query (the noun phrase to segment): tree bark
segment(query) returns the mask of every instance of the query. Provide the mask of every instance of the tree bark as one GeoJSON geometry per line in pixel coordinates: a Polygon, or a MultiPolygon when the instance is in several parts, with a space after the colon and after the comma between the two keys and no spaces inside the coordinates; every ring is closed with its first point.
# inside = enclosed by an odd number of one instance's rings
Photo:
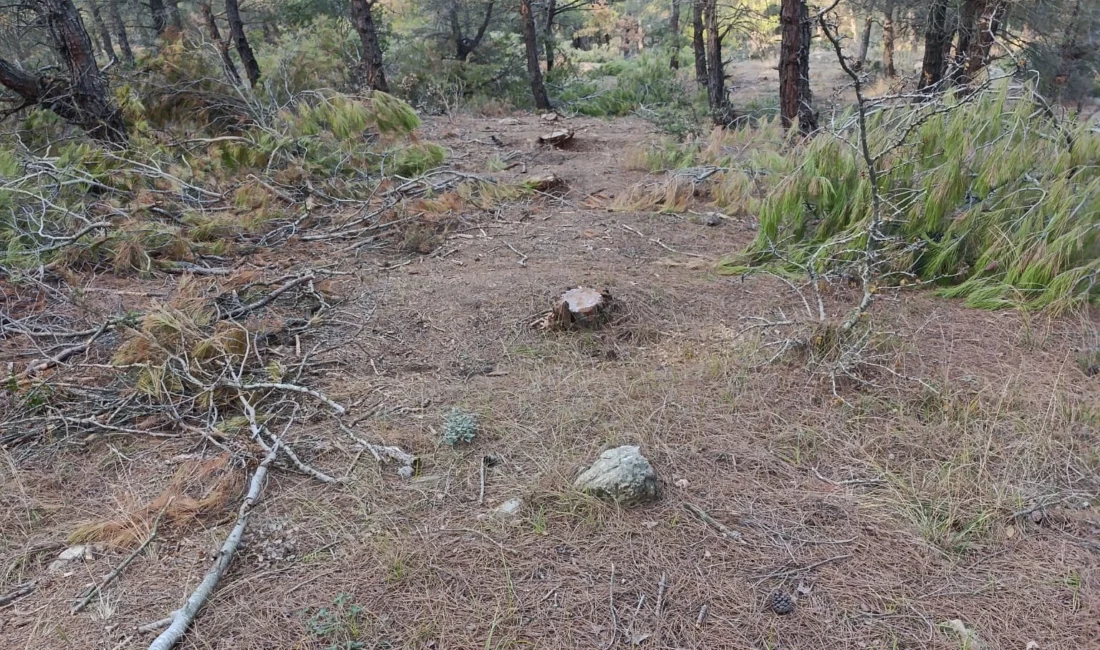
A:
{"type": "Polygon", "coordinates": [[[779,70],[780,80],[780,103],[782,124],[785,129],[790,129],[797,118],[800,133],[805,137],[817,130],[817,118],[812,106],[812,94],[809,82],[809,56],[811,33],[811,25],[807,6],[805,0],[782,0],[780,19],[782,33],[779,70]]]}
{"type": "Polygon", "coordinates": [[[680,45],[680,0],[672,0],[672,5],[669,23],[669,29],[671,36],[671,47],[672,51],[670,61],[670,68],[676,70],[680,67],[679,55],[680,45]]]}
{"type": "Polygon", "coordinates": [[[240,86],[241,78],[235,64],[229,54],[230,42],[222,37],[208,0],[204,0],[200,5],[200,10],[207,33],[217,49],[224,71],[232,84],[240,86]]]}
{"type": "Polygon", "coordinates": [[[372,14],[374,0],[351,0],[351,12],[355,27],[361,42],[364,71],[367,85],[371,89],[383,92],[389,92],[388,84],[384,73],[382,52],[372,14]]]}
{"type": "Polygon", "coordinates": [[[475,35],[472,39],[464,36],[458,19],[457,4],[452,8],[451,20],[452,36],[455,40],[456,52],[456,58],[460,61],[466,62],[469,56],[480,46],[491,20],[495,0],[491,0],[486,7],[484,17],[475,35]]]}
{"type": "Polygon", "coordinates": [[[924,48],[921,77],[918,84],[918,90],[934,92],[942,82],[946,67],[945,42],[949,42],[951,33],[947,27],[948,0],[934,0],[929,12],[928,23],[925,33],[924,48]]]}
{"type": "Polygon", "coordinates": [[[730,105],[725,86],[724,67],[721,50],[721,34],[718,28],[717,0],[705,0],[703,15],[705,29],[707,82],[708,98],[711,110],[712,120],[715,125],[725,127],[731,125],[736,116],[730,105]]]}
{"type": "Polygon", "coordinates": [[[163,0],[149,0],[149,6],[152,17],[154,34],[158,39],[164,34],[167,24],[167,11],[163,0]]]}
{"type": "Polygon", "coordinates": [[[120,110],[111,102],[107,84],[96,63],[91,40],[72,0],[39,0],[33,8],[47,26],[54,50],[65,63],[69,74],[68,80],[47,76],[38,77],[21,69],[10,62],[0,59],[0,84],[17,94],[23,101],[22,106],[42,105],[67,121],[81,128],[90,136],[98,140],[115,144],[124,144],[127,140],[127,130],[120,110]]]}
{"type": "Polygon", "coordinates": [[[865,65],[868,54],[873,24],[873,19],[869,16],[864,21],[863,29],[859,45],[857,64],[860,70],[865,65]]]}
{"type": "Polygon", "coordinates": [[[973,35],[967,53],[966,68],[961,83],[967,86],[983,68],[987,66],[990,61],[990,53],[1007,7],[1006,0],[971,0],[975,5],[973,10],[977,20],[973,35]]]}
{"type": "Polygon", "coordinates": [[[896,69],[894,59],[895,31],[894,24],[894,7],[891,1],[884,9],[883,18],[883,73],[886,78],[892,78],[896,77],[896,69]]]}
{"type": "Polygon", "coordinates": [[[704,36],[704,32],[703,7],[706,0],[693,0],[693,49],[695,64],[696,81],[701,85],[706,86],[708,77],[706,52],[704,36]]]}
{"type": "Polygon", "coordinates": [[[546,67],[547,73],[554,68],[555,49],[553,39],[553,26],[557,11],[556,0],[547,0],[547,8],[546,19],[544,27],[544,49],[546,61],[546,67]]]}
{"type": "Polygon", "coordinates": [[[119,48],[122,55],[123,59],[128,65],[132,66],[135,61],[133,52],[131,48],[128,36],[117,5],[118,0],[106,0],[109,17],[119,42],[119,48]]]}
{"type": "Polygon", "coordinates": [[[118,57],[115,51],[109,29],[104,21],[99,7],[96,0],[88,0],[89,7],[93,22],[100,36],[100,41],[107,55],[110,62],[117,63],[118,57]]]}
{"type": "Polygon", "coordinates": [[[525,48],[527,69],[536,108],[540,110],[551,110],[551,107],[544,84],[538,57],[538,50],[535,23],[530,0],[520,0],[520,12],[525,48]]]}
{"type": "Polygon", "coordinates": [[[250,84],[254,89],[261,75],[261,70],[250,45],[247,40],[239,10],[238,0],[225,0],[227,21],[229,26],[230,36],[232,38],[250,84]]]}
{"type": "Polygon", "coordinates": [[[179,0],[164,0],[166,4],[166,15],[167,25],[175,30],[177,35],[182,33],[183,26],[181,13],[179,9],[179,0]]]}

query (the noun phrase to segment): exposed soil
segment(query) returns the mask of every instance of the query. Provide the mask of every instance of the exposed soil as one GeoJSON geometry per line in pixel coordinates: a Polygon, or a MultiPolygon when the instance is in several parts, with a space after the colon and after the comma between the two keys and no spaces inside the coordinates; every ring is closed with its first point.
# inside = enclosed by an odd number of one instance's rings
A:
{"type": "MultiPolygon", "coordinates": [[[[360,648],[961,648],[964,643],[946,622],[958,619],[992,649],[1100,649],[1100,377],[1087,378],[1075,365],[1078,348],[1096,341],[1097,314],[1062,316],[976,311],[922,292],[883,294],[872,309],[871,327],[890,340],[893,369],[833,389],[794,355],[767,364],[775,349],[747,317],[804,314],[802,300],[777,278],[718,275],[713,263],[744,248],[754,235],[753,220],[723,217],[708,227],[703,199],[694,214],[611,213],[611,200],[637,183],[662,180],[625,167],[629,149],[658,137],[645,121],[571,119],[576,142],[567,150],[536,149],[531,142],[548,128],[532,115],[511,124],[473,116],[430,121],[421,137],[447,146],[457,169],[508,180],[552,172],[565,187],[486,211],[464,205],[383,250],[341,254],[303,244],[263,256],[285,269],[332,263],[349,274],[330,288],[345,301],[304,347],[323,344],[302,381],[345,406],[359,436],[417,452],[422,464],[412,480],[347,449],[348,440],[327,416],[298,421],[285,435],[310,464],[347,481],[335,487],[286,470],[274,470],[240,553],[181,647],[191,649],[360,648]],[[571,479],[605,448],[639,444],[663,480],[663,498],[651,505],[622,510],[574,492],[571,479]],[[579,285],[606,288],[626,311],[599,332],[544,332],[530,326],[564,290],[579,285]],[[478,413],[482,429],[471,445],[440,444],[442,415],[454,405],[478,413]],[[743,536],[743,545],[723,536],[685,507],[693,504],[743,536]],[[764,607],[775,590],[796,596],[794,612],[781,617],[764,607]],[[493,517],[493,508],[516,496],[524,502],[514,519],[493,517]],[[492,456],[480,504],[480,468],[492,456]],[[490,159],[516,166],[491,173],[490,159]]],[[[135,630],[177,609],[200,580],[235,518],[238,501],[228,499],[214,514],[167,525],[106,593],[81,614],[69,615],[74,596],[132,552],[134,539],[52,573],[47,569],[77,525],[118,515],[159,495],[177,474],[193,490],[222,452],[193,436],[157,439],[113,435],[73,440],[52,436],[5,450],[0,468],[0,595],[34,579],[34,592],[0,605],[0,648],[145,648],[153,636],[135,630]]],[[[148,281],[99,281],[123,305],[149,300],[140,294],[172,291],[177,277],[148,281]]],[[[856,290],[838,287],[827,296],[830,315],[841,316],[859,299],[856,290]]],[[[300,353],[291,341],[284,351],[290,364],[300,353]]],[[[110,358],[108,345],[89,359],[110,358]]]]}

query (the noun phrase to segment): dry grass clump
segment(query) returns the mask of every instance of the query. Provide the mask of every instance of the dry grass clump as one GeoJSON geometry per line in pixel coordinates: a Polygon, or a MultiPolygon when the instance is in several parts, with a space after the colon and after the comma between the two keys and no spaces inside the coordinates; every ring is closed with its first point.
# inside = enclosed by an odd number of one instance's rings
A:
{"type": "Polygon", "coordinates": [[[131,546],[143,540],[156,519],[161,518],[161,526],[185,527],[226,514],[240,498],[244,487],[243,475],[235,468],[236,461],[227,453],[208,460],[184,460],[166,487],[150,501],[133,503],[134,496],[126,495],[117,507],[118,513],[107,519],[88,521],[77,526],[68,536],[69,544],[100,542],[122,547],[131,546]]]}

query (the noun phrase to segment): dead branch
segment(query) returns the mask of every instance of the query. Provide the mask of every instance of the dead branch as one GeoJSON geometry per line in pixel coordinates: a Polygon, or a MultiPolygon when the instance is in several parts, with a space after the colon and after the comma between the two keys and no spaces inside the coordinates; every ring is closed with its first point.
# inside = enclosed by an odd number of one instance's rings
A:
{"type": "Polygon", "coordinates": [[[692,504],[685,502],[683,507],[696,516],[704,522],[714,528],[723,536],[733,540],[741,544],[746,544],[741,534],[731,529],[719,522],[706,512],[700,508],[692,504]]]}
{"type": "Polygon", "coordinates": [[[260,497],[269,466],[275,459],[280,447],[276,443],[259,465],[251,478],[249,490],[240,508],[236,524],[224,542],[213,565],[182,608],[173,614],[169,627],[150,644],[148,650],[168,650],[178,643],[216,587],[219,581],[226,571],[241,540],[253,507],[260,497]]]}

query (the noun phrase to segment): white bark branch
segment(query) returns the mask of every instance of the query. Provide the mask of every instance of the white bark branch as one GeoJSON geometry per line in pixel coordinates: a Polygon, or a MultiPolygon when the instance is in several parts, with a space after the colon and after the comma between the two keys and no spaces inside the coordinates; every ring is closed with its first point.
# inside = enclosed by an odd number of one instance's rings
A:
{"type": "Polygon", "coordinates": [[[276,443],[257,468],[251,479],[249,490],[240,508],[236,524],[224,542],[213,565],[182,608],[175,613],[168,628],[151,643],[148,650],[169,650],[180,641],[215,588],[230,564],[242,537],[252,509],[261,495],[269,465],[274,461],[280,446],[276,443]]]}

